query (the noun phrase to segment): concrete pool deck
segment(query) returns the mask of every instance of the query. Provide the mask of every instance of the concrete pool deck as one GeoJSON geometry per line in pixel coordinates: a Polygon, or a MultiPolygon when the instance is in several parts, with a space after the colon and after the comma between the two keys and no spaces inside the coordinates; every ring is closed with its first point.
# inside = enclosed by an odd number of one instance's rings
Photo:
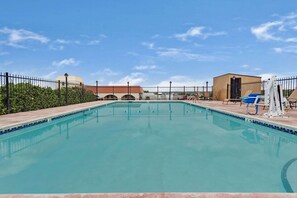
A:
{"type": "Polygon", "coordinates": [[[91,102],[76,104],[65,106],[50,108],[33,111],[15,113],[11,114],[3,115],[0,116],[0,129],[3,129],[11,127],[18,125],[24,124],[24,123],[36,121],[42,119],[53,117],[70,113],[86,109],[98,106],[107,104],[113,102],[111,101],[94,101],[96,102],[91,102]]]}
{"type": "MultiPolygon", "coordinates": [[[[266,118],[263,116],[264,112],[265,114],[268,110],[267,106],[263,111],[263,107],[259,106],[259,111],[258,115],[248,115],[246,112],[246,105],[244,104],[243,103],[240,107],[240,103],[236,103],[230,102],[227,104],[223,104],[222,101],[212,101],[203,100],[199,100],[195,101],[186,101],[187,103],[196,104],[205,107],[226,112],[233,113],[247,117],[252,118],[254,118],[269,122],[275,123],[280,125],[297,129],[297,108],[290,109],[285,112],[285,117],[266,118]]],[[[255,111],[255,107],[251,106],[249,111],[252,113],[256,112],[255,111]]]]}

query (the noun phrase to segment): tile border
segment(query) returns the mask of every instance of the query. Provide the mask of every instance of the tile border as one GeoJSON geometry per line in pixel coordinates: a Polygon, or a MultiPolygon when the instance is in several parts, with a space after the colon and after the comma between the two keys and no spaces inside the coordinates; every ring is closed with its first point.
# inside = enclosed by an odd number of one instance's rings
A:
{"type": "Polygon", "coordinates": [[[55,115],[44,117],[46,118],[41,118],[29,121],[25,121],[25,122],[2,128],[0,128],[0,135],[10,133],[15,131],[21,129],[37,125],[43,123],[50,122],[50,121],[65,117],[80,113],[94,109],[98,108],[99,107],[106,106],[115,102],[111,102],[103,104],[98,104],[88,107],[84,107],[81,109],[79,109],[67,112],[68,113],[60,113],[55,115]]]}
{"type": "Polygon", "coordinates": [[[204,106],[196,103],[192,103],[184,102],[184,103],[200,107],[215,112],[232,117],[259,125],[274,129],[279,131],[287,133],[293,135],[297,136],[297,128],[293,127],[294,126],[289,126],[277,123],[274,123],[270,121],[264,120],[260,118],[256,118],[249,115],[244,115],[228,111],[215,109],[215,108],[204,106]]]}
{"type": "Polygon", "coordinates": [[[80,193],[60,194],[4,194],[0,195],[0,198],[31,198],[29,197],[36,198],[36,197],[43,198],[258,198],[262,197],[271,198],[297,198],[297,193],[239,193],[217,192],[212,193],[202,192],[185,192],[181,193],[175,192],[162,192],[158,193],[154,192],[150,193],[146,192],[147,193],[86,193],[78,194],[80,193]]]}

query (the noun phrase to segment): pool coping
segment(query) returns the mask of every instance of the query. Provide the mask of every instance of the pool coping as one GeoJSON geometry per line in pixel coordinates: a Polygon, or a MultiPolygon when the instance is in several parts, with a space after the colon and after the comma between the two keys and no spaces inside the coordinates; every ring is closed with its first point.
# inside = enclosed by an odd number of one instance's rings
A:
{"type": "Polygon", "coordinates": [[[106,102],[107,103],[96,104],[85,107],[82,107],[74,110],[70,110],[66,112],[56,113],[52,115],[48,116],[44,116],[39,118],[36,118],[8,125],[4,127],[0,127],[0,135],[12,132],[16,130],[25,128],[50,121],[53,120],[67,116],[68,116],[82,112],[92,109],[107,105],[115,102],[113,101],[106,102]]]}
{"type": "Polygon", "coordinates": [[[34,198],[38,197],[43,198],[129,198],[184,198],[257,198],[261,197],[270,198],[297,198],[297,193],[218,193],[207,193],[203,192],[199,193],[192,193],[188,192],[182,193],[174,193],[165,192],[163,193],[86,193],[78,194],[74,193],[68,194],[0,194],[0,198],[27,198],[31,197],[34,198]]]}
{"type": "Polygon", "coordinates": [[[223,114],[243,120],[247,122],[249,122],[260,125],[270,128],[275,129],[279,131],[294,135],[296,135],[297,137],[297,127],[291,125],[278,123],[268,120],[264,118],[255,117],[252,115],[243,114],[237,113],[230,111],[218,109],[207,106],[200,104],[184,101],[183,100],[184,103],[197,106],[209,110],[223,114]]]}
{"type": "MultiPolygon", "coordinates": [[[[52,115],[48,116],[43,116],[39,118],[36,118],[27,120],[12,124],[7,125],[3,127],[0,127],[0,135],[2,134],[9,133],[16,130],[28,127],[47,122],[63,117],[68,116],[85,111],[87,110],[114,103],[118,103],[135,102],[145,103],[150,102],[169,102],[165,100],[163,101],[154,100],[146,101],[143,100],[135,101],[136,100],[132,101],[127,100],[125,101],[118,100],[116,101],[103,101],[106,103],[100,104],[96,104],[86,107],[82,107],[78,109],[74,110],[71,110],[66,112],[56,113],[52,115]]],[[[171,102],[183,102],[181,101],[174,101],[174,100],[171,102]]],[[[61,106],[64,107],[68,107],[66,106],[61,106]]],[[[40,109],[43,110],[47,110],[45,109],[40,109]]],[[[30,111],[33,112],[35,111],[30,111]]]]}

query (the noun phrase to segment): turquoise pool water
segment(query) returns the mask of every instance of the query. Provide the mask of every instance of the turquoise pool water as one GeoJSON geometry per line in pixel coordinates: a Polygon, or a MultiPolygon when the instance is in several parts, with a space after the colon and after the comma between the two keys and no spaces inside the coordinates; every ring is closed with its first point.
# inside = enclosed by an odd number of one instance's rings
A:
{"type": "MultiPolygon", "coordinates": [[[[297,137],[278,131],[191,105],[183,103],[144,103],[137,102],[133,103],[115,103],[37,125],[0,136],[0,193],[73,193],[96,192],[285,192],[281,175],[287,162],[297,157],[297,137]]],[[[297,191],[297,162],[295,161],[286,169],[287,180],[292,189],[297,191]]]]}

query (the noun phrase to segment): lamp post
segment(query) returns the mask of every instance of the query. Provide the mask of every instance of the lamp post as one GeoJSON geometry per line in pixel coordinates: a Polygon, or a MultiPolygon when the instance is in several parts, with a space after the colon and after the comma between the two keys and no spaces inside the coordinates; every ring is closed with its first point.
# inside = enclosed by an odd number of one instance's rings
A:
{"type": "Polygon", "coordinates": [[[129,80],[127,83],[127,92],[129,96],[129,80]]]}
{"type": "Polygon", "coordinates": [[[65,96],[66,106],[68,103],[68,76],[70,76],[66,73],[63,75],[65,76],[66,90],[65,96]]]}
{"type": "Polygon", "coordinates": [[[236,98],[236,94],[235,85],[235,81],[236,77],[234,75],[232,78],[232,87],[231,91],[232,89],[231,93],[232,92],[231,96],[233,96],[230,98],[235,99],[236,98]]]}
{"type": "Polygon", "coordinates": [[[171,100],[171,87],[172,81],[168,82],[170,83],[169,92],[169,100],[171,100]]]}
{"type": "Polygon", "coordinates": [[[99,99],[98,88],[98,81],[96,81],[96,99],[98,100],[99,99]]]}
{"type": "Polygon", "coordinates": [[[208,86],[208,81],[206,81],[206,96],[209,100],[208,86]]]}

